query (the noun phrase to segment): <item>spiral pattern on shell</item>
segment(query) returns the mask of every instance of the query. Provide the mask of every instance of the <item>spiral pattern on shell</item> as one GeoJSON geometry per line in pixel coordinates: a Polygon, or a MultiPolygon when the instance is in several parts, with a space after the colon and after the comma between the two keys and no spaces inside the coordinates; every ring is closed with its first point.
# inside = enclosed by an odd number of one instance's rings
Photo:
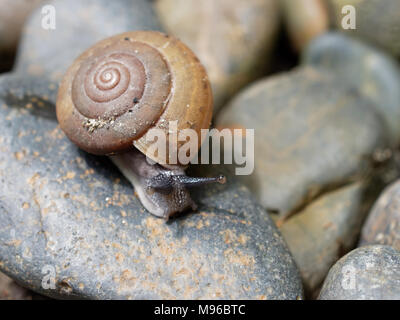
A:
{"type": "Polygon", "coordinates": [[[101,41],[82,54],[68,70],[61,84],[57,101],[57,115],[61,128],[73,142],[86,151],[97,154],[110,154],[127,150],[134,145],[144,154],[150,145],[143,136],[152,127],[163,128],[168,121],[178,121],[178,130],[190,127],[199,131],[203,128],[209,128],[212,112],[212,97],[210,85],[205,70],[193,53],[181,41],[161,33],[152,31],[141,31],[122,34],[101,41]]]}

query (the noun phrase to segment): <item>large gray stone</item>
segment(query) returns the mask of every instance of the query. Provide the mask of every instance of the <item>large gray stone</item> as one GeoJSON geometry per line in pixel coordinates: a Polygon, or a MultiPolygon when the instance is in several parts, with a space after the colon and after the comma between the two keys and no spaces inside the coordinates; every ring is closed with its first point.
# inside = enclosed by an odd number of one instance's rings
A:
{"type": "Polygon", "coordinates": [[[371,100],[387,122],[391,135],[393,145],[400,145],[400,67],[396,60],[379,50],[351,38],[343,34],[332,32],[319,37],[310,44],[303,54],[303,64],[312,65],[319,68],[324,72],[337,75],[349,88],[355,88],[371,100]]]}
{"type": "Polygon", "coordinates": [[[400,300],[400,252],[389,246],[376,245],[363,247],[354,250],[338,261],[331,269],[325,281],[320,294],[319,299],[324,300],[384,300],[400,300]]]}
{"type": "Polygon", "coordinates": [[[253,84],[237,96],[221,113],[217,120],[217,125],[221,127],[242,127],[255,129],[255,169],[252,175],[243,179],[256,195],[263,206],[271,212],[278,212],[281,217],[287,217],[300,210],[316,197],[328,191],[358,180],[371,171],[373,155],[388,145],[389,138],[385,122],[372,102],[361,94],[357,89],[349,87],[341,78],[311,67],[301,67],[289,73],[268,78],[253,84]]]}
{"type": "Polygon", "coordinates": [[[133,194],[133,189],[107,158],[92,156],[80,150],[68,140],[57,125],[54,111],[55,85],[38,79],[7,76],[0,78],[0,180],[0,269],[27,287],[48,296],[62,298],[163,298],[206,298],[295,299],[302,296],[301,280],[294,262],[282,238],[271,219],[254,200],[248,190],[231,178],[226,185],[209,187],[193,195],[199,206],[199,213],[190,213],[167,223],[150,215],[133,194]],[[50,271],[55,280],[55,289],[45,289],[42,285],[50,271]]]}

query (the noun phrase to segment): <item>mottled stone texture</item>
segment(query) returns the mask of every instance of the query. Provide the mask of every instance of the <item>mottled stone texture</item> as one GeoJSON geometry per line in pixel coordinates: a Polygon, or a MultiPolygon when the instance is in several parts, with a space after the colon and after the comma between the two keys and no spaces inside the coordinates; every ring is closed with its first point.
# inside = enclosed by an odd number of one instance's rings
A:
{"type": "Polygon", "coordinates": [[[400,182],[398,179],[397,181],[385,189],[375,204],[370,213],[366,222],[363,227],[361,236],[360,245],[375,244],[381,244],[390,245],[400,251],[400,182]]]}
{"type": "MultiPolygon", "coordinates": [[[[118,298],[143,299],[160,298],[196,299],[205,298],[293,299],[302,298],[302,287],[297,268],[277,228],[261,206],[257,205],[249,190],[229,176],[227,185],[217,185],[193,192],[193,197],[199,205],[199,210],[168,222],[153,217],[143,207],[129,184],[107,158],[92,156],[80,150],[67,139],[58,126],[55,117],[55,102],[58,78],[78,52],[100,38],[116,32],[149,26],[150,17],[144,14],[150,10],[148,1],[68,1],[71,9],[64,7],[64,1],[56,1],[60,31],[45,35],[36,27],[37,13],[30,21],[20,52],[16,75],[0,76],[0,269],[23,285],[47,296],[61,298],[113,299],[118,298]],[[144,6],[142,11],[131,11],[131,3],[144,6]],[[55,289],[46,289],[43,284],[50,284],[54,275],[55,289]],[[33,76],[38,70],[40,77],[33,76]]],[[[223,168],[199,168],[202,175],[219,173],[223,168]]]]}
{"type": "Polygon", "coordinates": [[[384,300],[400,300],[400,252],[389,246],[376,245],[363,247],[354,250],[342,258],[333,266],[325,280],[323,287],[320,293],[319,299],[324,300],[384,300]]]}
{"type": "Polygon", "coordinates": [[[278,30],[280,17],[278,0],[249,0],[245,1],[239,0],[155,0],[155,8],[165,29],[185,42],[198,56],[206,68],[213,88],[216,111],[221,108],[226,101],[242,87],[261,74],[268,66],[278,30]]]}
{"type": "Polygon", "coordinates": [[[396,0],[327,0],[330,5],[334,21],[338,30],[345,32],[350,35],[361,39],[374,45],[382,47],[395,56],[400,57],[400,1],[396,0]],[[342,17],[343,19],[342,8],[346,5],[353,5],[356,11],[356,29],[343,30],[342,26],[342,17]]]}

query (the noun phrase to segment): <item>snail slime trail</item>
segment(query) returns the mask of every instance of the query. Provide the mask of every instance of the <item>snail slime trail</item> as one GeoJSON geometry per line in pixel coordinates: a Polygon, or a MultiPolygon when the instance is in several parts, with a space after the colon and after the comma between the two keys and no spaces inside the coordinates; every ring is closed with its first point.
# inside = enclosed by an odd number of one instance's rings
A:
{"type": "MultiPolygon", "coordinates": [[[[72,142],[82,149],[93,154],[111,156],[112,160],[133,185],[144,207],[152,214],[167,219],[176,213],[196,208],[187,188],[214,182],[225,183],[225,177],[207,178],[190,178],[185,175],[185,165],[166,163],[153,154],[147,152],[151,145],[146,139],[146,133],[152,128],[164,130],[168,141],[169,133],[168,123],[176,120],[178,132],[188,128],[194,130],[199,138],[202,130],[209,128],[212,116],[213,102],[211,88],[205,69],[191,50],[176,38],[155,31],[139,31],[125,33],[102,40],[81,54],[68,69],[60,85],[56,106],[57,118],[61,128],[72,142]],[[154,161],[154,165],[147,162],[146,156],[154,161]]],[[[178,153],[181,145],[172,145],[178,153]]],[[[197,149],[200,141],[194,141],[197,149]]]]}

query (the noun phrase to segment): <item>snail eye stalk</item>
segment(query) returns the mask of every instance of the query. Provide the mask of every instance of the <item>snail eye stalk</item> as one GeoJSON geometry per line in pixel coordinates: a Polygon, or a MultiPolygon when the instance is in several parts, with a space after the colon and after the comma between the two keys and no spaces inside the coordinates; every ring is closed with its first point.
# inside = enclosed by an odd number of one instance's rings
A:
{"type": "Polygon", "coordinates": [[[217,177],[190,177],[183,175],[175,175],[160,173],[160,174],[151,178],[148,183],[147,188],[156,190],[161,191],[170,192],[175,185],[179,185],[190,188],[191,187],[195,187],[213,183],[226,184],[226,176],[220,175],[217,177]]]}

